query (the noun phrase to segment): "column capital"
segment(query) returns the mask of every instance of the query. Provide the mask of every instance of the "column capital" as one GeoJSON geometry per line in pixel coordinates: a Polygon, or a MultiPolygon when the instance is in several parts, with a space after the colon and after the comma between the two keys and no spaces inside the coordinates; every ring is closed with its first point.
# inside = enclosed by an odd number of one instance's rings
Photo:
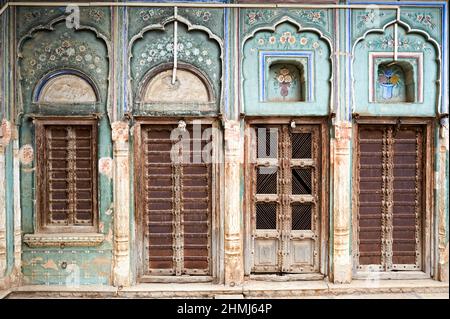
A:
{"type": "Polygon", "coordinates": [[[129,126],[128,122],[124,121],[116,121],[111,124],[112,134],[112,138],[113,142],[128,142],[129,136],[129,126]]]}

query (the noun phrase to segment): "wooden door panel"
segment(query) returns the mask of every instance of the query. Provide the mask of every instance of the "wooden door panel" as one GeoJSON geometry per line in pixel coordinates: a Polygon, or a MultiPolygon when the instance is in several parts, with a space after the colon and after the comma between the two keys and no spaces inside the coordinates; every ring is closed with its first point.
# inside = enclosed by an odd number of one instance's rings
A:
{"type": "Polygon", "coordinates": [[[423,130],[422,126],[363,125],[359,126],[358,142],[358,251],[358,269],[401,270],[417,270],[421,268],[421,223],[423,154],[423,130]]]}
{"type": "Polygon", "coordinates": [[[148,262],[146,269],[147,274],[160,275],[205,275],[210,273],[210,258],[211,182],[211,163],[204,163],[200,150],[211,140],[203,140],[197,136],[210,126],[202,126],[194,128],[189,124],[186,131],[176,135],[176,125],[145,125],[142,129],[144,156],[143,179],[144,195],[146,254],[148,262]]]}
{"type": "Polygon", "coordinates": [[[257,148],[255,156],[257,162],[253,166],[253,211],[252,215],[253,227],[253,272],[302,273],[319,271],[319,258],[318,253],[319,237],[318,190],[320,170],[319,165],[321,160],[319,126],[315,125],[307,125],[291,128],[287,125],[267,125],[256,128],[256,142],[257,148]],[[268,140],[271,134],[273,139],[268,140]],[[258,140],[262,137],[263,141],[258,140]]]}

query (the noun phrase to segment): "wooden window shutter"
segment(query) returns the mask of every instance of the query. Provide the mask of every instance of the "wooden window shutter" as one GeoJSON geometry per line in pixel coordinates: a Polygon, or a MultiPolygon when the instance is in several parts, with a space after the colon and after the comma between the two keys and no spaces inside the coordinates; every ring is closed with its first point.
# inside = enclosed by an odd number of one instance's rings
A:
{"type": "Polygon", "coordinates": [[[37,183],[38,187],[38,202],[41,230],[52,231],[71,230],[75,231],[94,230],[97,222],[97,181],[96,166],[97,158],[96,151],[97,125],[96,121],[62,121],[56,122],[39,121],[36,130],[38,159],[37,163],[38,169],[37,183]]]}

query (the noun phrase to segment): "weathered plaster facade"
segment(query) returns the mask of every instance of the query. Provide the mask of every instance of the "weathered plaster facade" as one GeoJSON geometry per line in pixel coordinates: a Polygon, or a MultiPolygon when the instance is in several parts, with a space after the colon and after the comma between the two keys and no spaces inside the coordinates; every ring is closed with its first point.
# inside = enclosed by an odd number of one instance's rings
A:
{"type": "MultiPolygon", "coordinates": [[[[227,287],[239,286],[251,279],[273,281],[313,279],[345,284],[373,275],[372,269],[360,264],[360,193],[360,127],[368,126],[387,126],[383,154],[389,152],[397,128],[417,125],[423,133],[416,141],[426,141],[422,156],[426,167],[415,178],[415,190],[424,189],[420,208],[416,208],[415,254],[420,258],[418,271],[391,272],[393,230],[387,230],[382,244],[383,263],[376,278],[416,279],[425,278],[448,282],[449,197],[448,56],[448,4],[443,1],[314,1],[315,7],[305,7],[285,1],[268,1],[273,7],[261,8],[249,1],[199,1],[170,6],[147,6],[80,6],[74,11],[62,6],[5,6],[0,15],[0,271],[0,290],[21,285],[100,285],[122,287],[136,286],[143,281],[170,282],[210,282],[227,287]],[[140,180],[151,173],[139,171],[143,155],[153,151],[144,147],[144,128],[169,125],[187,133],[195,119],[212,126],[213,163],[210,168],[207,241],[191,245],[206,248],[207,272],[200,266],[188,267],[191,255],[183,242],[183,203],[174,199],[173,248],[174,272],[183,276],[147,275],[144,265],[153,257],[143,253],[152,243],[143,234],[147,225],[141,203],[148,195],[140,180]],[[42,232],[41,187],[51,187],[41,183],[37,129],[41,122],[95,121],[95,178],[95,215],[89,231],[77,231],[76,226],[64,231],[42,232]],[[285,190],[293,183],[289,165],[317,170],[313,197],[281,194],[279,198],[254,194],[252,153],[256,146],[250,131],[262,125],[277,127],[280,137],[280,153],[291,156],[290,161],[269,159],[260,166],[279,166],[278,187],[285,190]],[[255,197],[264,205],[277,202],[281,208],[310,203],[314,209],[309,232],[296,232],[286,226],[293,217],[291,209],[274,208],[279,232],[266,232],[266,238],[276,238],[257,247],[254,242],[259,230],[255,220],[255,197]],[[298,159],[289,150],[295,134],[305,134],[310,126],[319,133],[321,142],[313,145],[317,161],[298,159]],[[256,265],[256,256],[277,271],[264,271],[264,266],[256,265]]],[[[383,166],[386,182],[380,191],[383,195],[383,223],[392,216],[396,201],[394,175],[391,168],[396,159],[387,159],[383,166]]],[[[182,167],[172,172],[176,194],[183,183],[182,167]]],[[[152,145],[159,142],[148,137],[152,145]]]]}

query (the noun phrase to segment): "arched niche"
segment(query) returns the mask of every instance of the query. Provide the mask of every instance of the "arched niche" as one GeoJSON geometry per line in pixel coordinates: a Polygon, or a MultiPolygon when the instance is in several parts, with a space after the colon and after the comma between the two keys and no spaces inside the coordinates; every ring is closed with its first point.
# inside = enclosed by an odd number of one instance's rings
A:
{"type": "Polygon", "coordinates": [[[35,92],[34,98],[36,103],[41,104],[55,105],[68,104],[92,104],[99,101],[98,91],[92,81],[85,75],[80,72],[74,71],[58,71],[60,72],[55,72],[44,77],[39,83],[35,92]]]}
{"type": "Polygon", "coordinates": [[[440,81],[439,83],[441,61],[439,45],[424,31],[413,29],[403,21],[392,21],[380,29],[369,30],[354,43],[352,50],[352,113],[379,116],[433,116],[439,108],[440,81]],[[394,46],[397,37],[397,54],[394,46]],[[397,23],[397,36],[396,32],[395,23],[397,23]]]}
{"type": "Polygon", "coordinates": [[[243,81],[242,88],[245,113],[249,115],[324,115],[328,114],[333,104],[332,67],[332,42],[318,30],[313,28],[304,28],[298,22],[287,17],[283,17],[272,26],[259,28],[244,37],[244,41],[242,45],[243,53],[241,68],[243,81]],[[281,75],[281,69],[285,74],[281,75]]]}
{"type": "Polygon", "coordinates": [[[187,111],[191,110],[204,111],[209,110],[215,102],[214,93],[212,86],[205,74],[193,66],[186,64],[178,65],[176,73],[176,80],[172,84],[173,70],[173,64],[165,64],[149,72],[145,77],[140,90],[140,104],[150,106],[163,106],[162,110],[182,110],[187,111]]]}
{"type": "Polygon", "coordinates": [[[299,63],[278,61],[269,65],[268,74],[269,72],[269,79],[268,83],[272,83],[267,87],[267,100],[270,102],[301,102],[306,101],[306,84],[304,70],[303,66],[299,63]]]}

